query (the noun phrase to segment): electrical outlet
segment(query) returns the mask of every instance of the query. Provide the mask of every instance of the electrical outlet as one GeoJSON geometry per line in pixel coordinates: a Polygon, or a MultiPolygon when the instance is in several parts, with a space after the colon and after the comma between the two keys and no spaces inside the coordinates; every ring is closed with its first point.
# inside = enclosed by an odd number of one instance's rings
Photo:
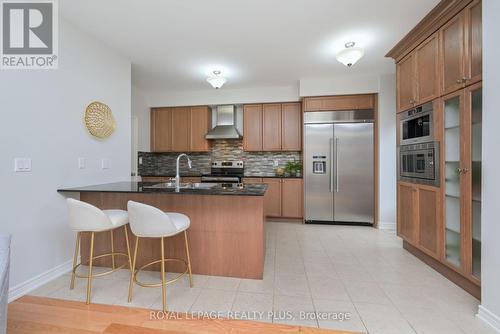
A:
{"type": "Polygon", "coordinates": [[[108,159],[102,159],[101,162],[101,167],[104,171],[106,169],[110,169],[110,160],[108,159]]]}
{"type": "Polygon", "coordinates": [[[279,161],[277,160],[273,160],[273,167],[278,167],[279,165],[279,161]]]}
{"type": "Polygon", "coordinates": [[[142,157],[139,157],[138,161],[139,165],[142,165],[143,162],[142,157]]]}
{"type": "Polygon", "coordinates": [[[86,165],[86,163],[85,158],[81,157],[79,158],[78,159],[78,168],[81,169],[85,169],[86,165]]]}
{"type": "Polygon", "coordinates": [[[31,158],[15,158],[14,161],[14,171],[17,172],[31,172],[31,158]]]}

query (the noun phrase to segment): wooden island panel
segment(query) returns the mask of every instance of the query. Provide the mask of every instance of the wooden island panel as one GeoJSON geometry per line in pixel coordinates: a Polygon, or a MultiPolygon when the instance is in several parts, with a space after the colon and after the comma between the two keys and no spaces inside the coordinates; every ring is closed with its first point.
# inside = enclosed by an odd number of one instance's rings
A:
{"type": "MultiPolygon", "coordinates": [[[[155,206],[164,211],[183,213],[190,217],[191,223],[188,233],[192,266],[192,273],[197,274],[257,279],[262,279],[265,250],[265,242],[263,196],[240,196],[177,194],[82,192],[80,196],[81,200],[103,209],[127,209],[128,199],[155,206]]],[[[136,268],[160,258],[160,238],[140,238],[136,268]]],[[[183,234],[172,237],[165,239],[165,247],[166,257],[186,259],[183,234]]],[[[109,232],[95,234],[95,255],[109,252],[110,246],[109,232]]],[[[115,251],[127,253],[123,227],[115,230],[115,251]]],[[[82,239],[82,263],[88,261],[89,247],[89,234],[83,234],[82,239]]],[[[167,262],[167,271],[175,272],[184,271],[184,266],[174,262],[167,262]]],[[[105,258],[94,261],[96,266],[111,266],[111,258],[105,258]]],[[[130,232],[131,253],[135,244],[135,236],[130,232]]],[[[117,266],[127,261],[121,257],[116,257],[117,266]]],[[[157,264],[149,269],[159,271],[161,267],[157,264]]]]}

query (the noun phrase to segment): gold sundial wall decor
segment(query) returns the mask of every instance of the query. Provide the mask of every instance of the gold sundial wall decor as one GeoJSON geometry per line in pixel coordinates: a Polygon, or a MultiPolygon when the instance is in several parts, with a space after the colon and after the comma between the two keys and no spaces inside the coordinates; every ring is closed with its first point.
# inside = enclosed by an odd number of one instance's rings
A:
{"type": "Polygon", "coordinates": [[[111,109],[105,104],[100,102],[94,101],[88,105],[85,111],[84,118],[84,122],[87,129],[91,135],[100,139],[104,139],[109,137],[115,131],[116,125],[111,109]]]}

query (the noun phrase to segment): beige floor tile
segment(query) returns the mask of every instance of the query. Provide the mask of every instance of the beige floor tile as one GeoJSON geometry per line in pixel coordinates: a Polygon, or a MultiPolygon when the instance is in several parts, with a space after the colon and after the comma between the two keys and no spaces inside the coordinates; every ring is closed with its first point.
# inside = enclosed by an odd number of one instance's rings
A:
{"type": "Polygon", "coordinates": [[[354,303],[355,307],[368,331],[371,334],[414,334],[416,333],[407,321],[397,309],[392,306],[379,304],[359,303],[354,303]]]}
{"type": "Polygon", "coordinates": [[[236,296],[236,292],[232,291],[228,291],[217,289],[210,289],[206,288],[208,289],[203,289],[192,306],[190,312],[220,312],[222,315],[230,311],[236,296]]]}
{"type": "Polygon", "coordinates": [[[326,263],[310,262],[305,262],[305,265],[304,265],[307,276],[322,276],[332,278],[338,278],[338,276],[332,264],[327,262],[326,263]]]}
{"type": "Polygon", "coordinates": [[[274,275],[270,276],[264,275],[263,280],[247,279],[242,279],[238,287],[238,291],[243,292],[266,293],[273,293],[274,289],[274,275]]]}
{"type": "Polygon", "coordinates": [[[459,327],[454,323],[448,319],[441,313],[436,312],[432,310],[411,307],[407,308],[399,309],[405,319],[409,322],[413,329],[419,334],[453,334],[462,333],[459,327]]]}
{"type": "Polygon", "coordinates": [[[68,275],[63,275],[43,285],[30,293],[32,295],[36,296],[47,297],[53,294],[60,289],[65,289],[63,288],[69,289],[70,281],[70,276],[68,275]]]}
{"type": "Polygon", "coordinates": [[[214,276],[210,277],[206,285],[206,287],[212,289],[216,289],[230,291],[234,291],[238,290],[239,285],[241,281],[241,279],[229,277],[223,277],[214,276]]]}
{"type": "Polygon", "coordinates": [[[318,319],[319,327],[322,328],[351,331],[362,333],[366,333],[367,331],[359,315],[354,306],[351,302],[322,299],[312,299],[317,313],[318,313],[318,319]]]}
{"type": "Polygon", "coordinates": [[[249,320],[253,320],[267,322],[273,322],[273,294],[271,293],[261,294],[263,293],[256,293],[238,292],[232,307],[232,311],[241,313],[239,318],[247,317],[243,319],[249,320]]]}
{"type": "Polygon", "coordinates": [[[342,282],[338,279],[325,277],[326,276],[308,276],[308,282],[311,292],[313,298],[323,298],[332,300],[343,301],[350,301],[350,298],[342,282]]]}
{"type": "MultiPolygon", "coordinates": [[[[168,311],[181,312],[188,312],[191,308],[203,289],[200,288],[169,287],[167,290],[167,298],[166,296],[167,309],[168,311]]],[[[159,298],[155,299],[149,307],[156,310],[162,310],[163,305],[162,300],[160,287],[157,291],[159,298]]]]}
{"type": "Polygon", "coordinates": [[[348,281],[343,281],[346,288],[348,294],[353,302],[369,303],[380,304],[391,304],[391,301],[380,286],[376,283],[370,282],[348,281]]]}
{"type": "Polygon", "coordinates": [[[276,276],[275,289],[275,295],[294,296],[305,296],[310,297],[310,292],[307,279],[305,274],[301,275],[296,275],[282,274],[276,276]]]}
{"type": "Polygon", "coordinates": [[[310,320],[311,314],[314,314],[314,306],[310,297],[282,296],[279,295],[274,297],[274,317],[273,322],[276,323],[299,326],[318,327],[318,323],[317,320],[310,320]]]}

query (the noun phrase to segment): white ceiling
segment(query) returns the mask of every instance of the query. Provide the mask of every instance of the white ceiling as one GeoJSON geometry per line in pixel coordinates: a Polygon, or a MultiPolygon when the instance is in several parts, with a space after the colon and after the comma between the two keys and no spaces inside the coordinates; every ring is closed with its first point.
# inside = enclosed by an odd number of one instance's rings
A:
{"type": "Polygon", "coordinates": [[[302,78],[387,73],[394,72],[393,62],[383,56],[440,1],[436,0],[174,0],[60,0],[60,12],[64,18],[101,40],[132,61],[133,84],[145,89],[192,90],[205,89],[209,87],[205,79],[213,69],[221,69],[228,82],[222,89],[292,85],[302,78]],[[352,40],[365,49],[365,56],[350,69],[335,61],[335,54],[346,42],[352,40]]]}

